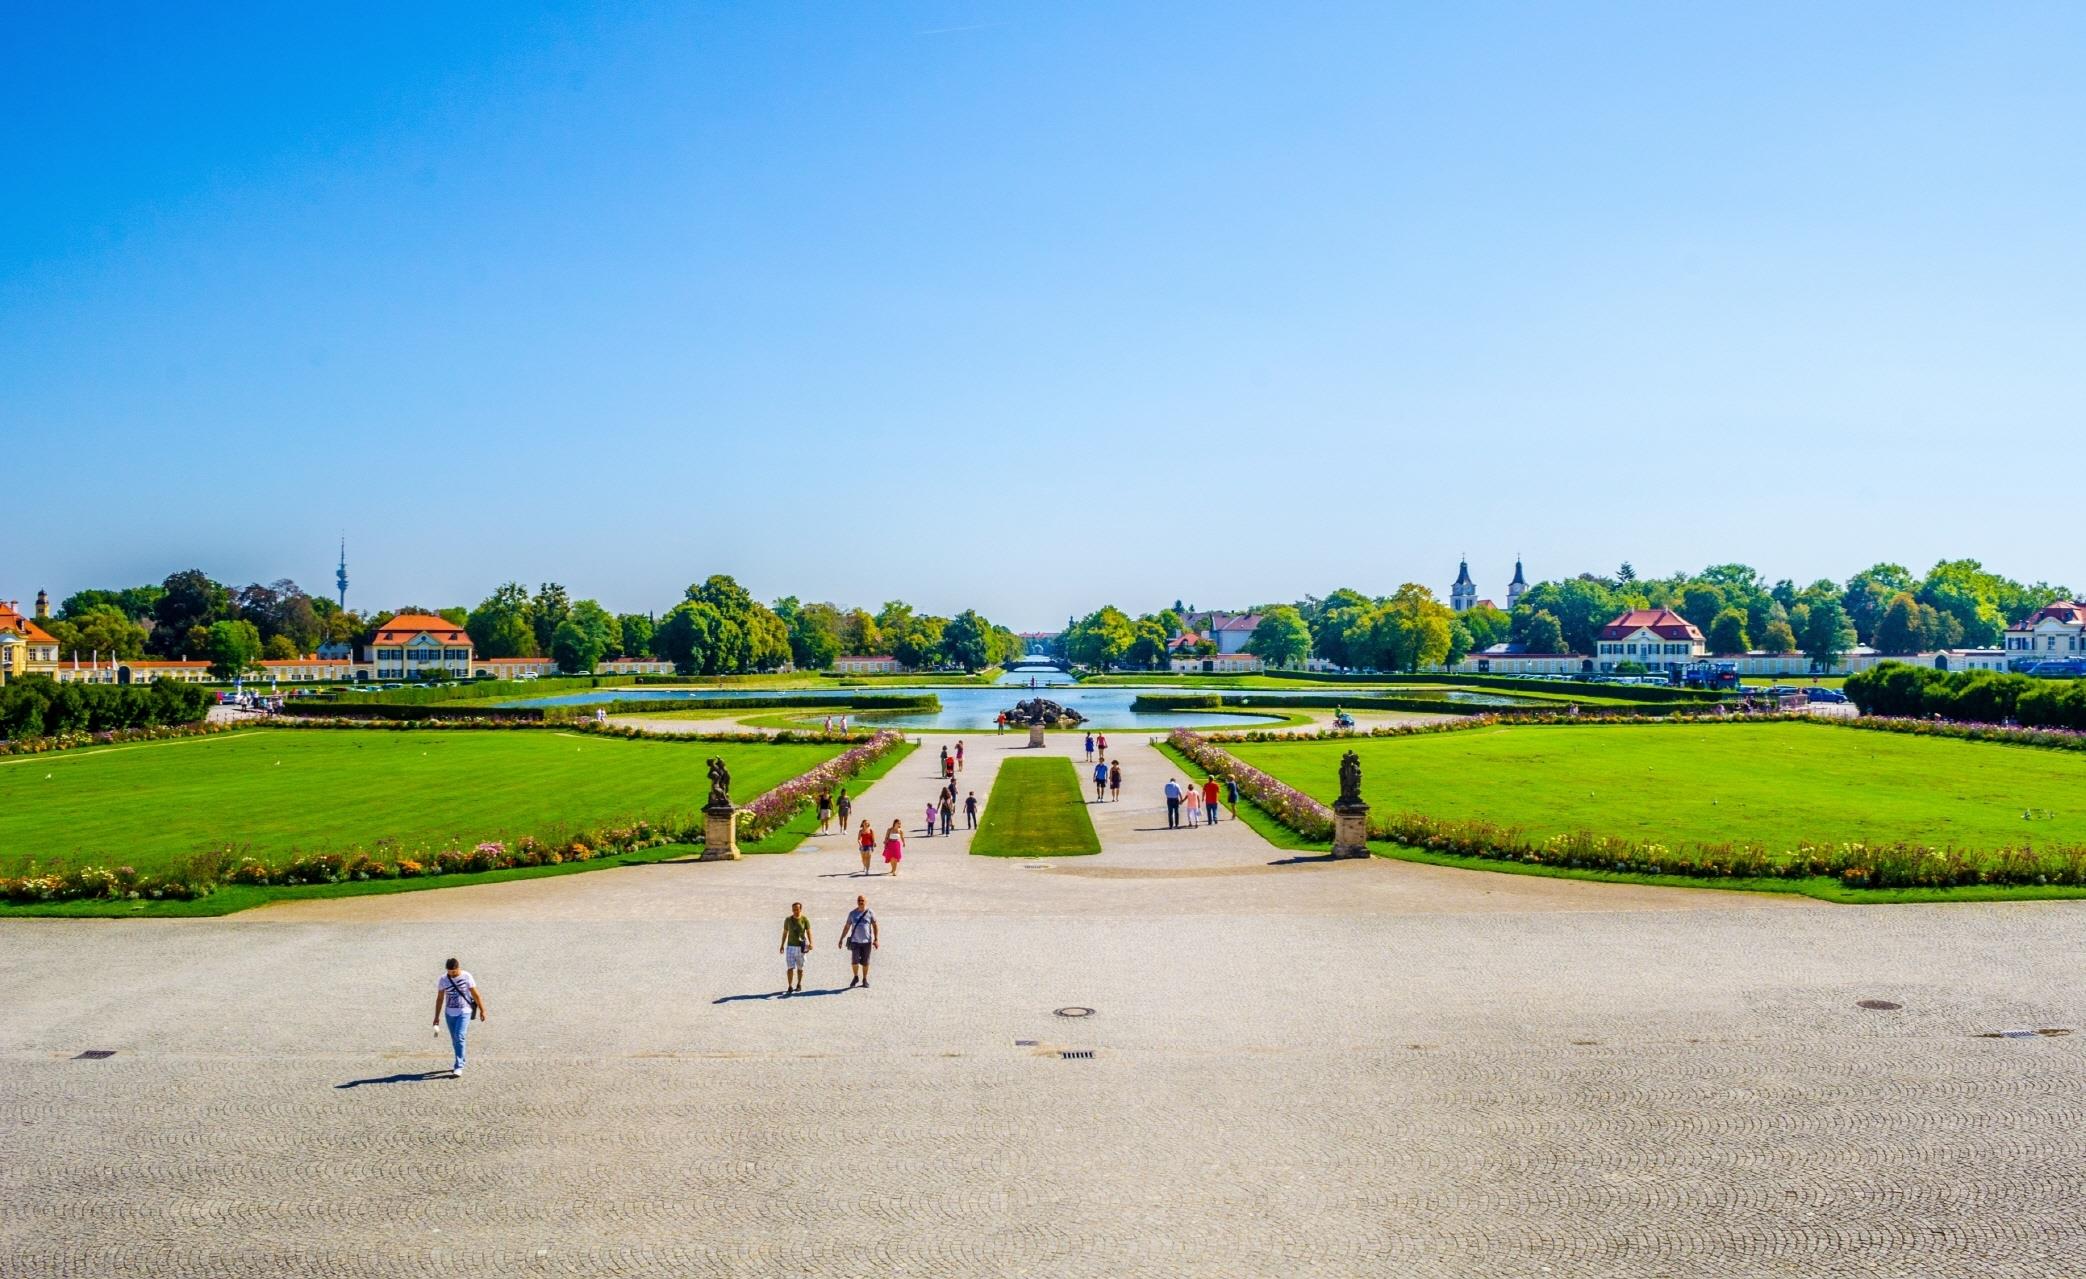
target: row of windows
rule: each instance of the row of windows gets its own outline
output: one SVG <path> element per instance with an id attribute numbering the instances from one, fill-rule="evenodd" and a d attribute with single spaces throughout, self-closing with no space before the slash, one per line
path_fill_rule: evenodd
<path id="1" fill-rule="evenodd" d="M 1686 643 L 1627 643 L 1611 642 L 1600 645 L 1601 652 L 1605 654 L 1642 655 L 1686 655 L 1695 652 L 1693 645 Z"/>
<path id="2" fill-rule="evenodd" d="M 2063 640 L 2062 651 L 2081 651 L 2081 641 L 2079 637 L 2051 635 L 2045 637 L 2044 651 L 2058 651 L 2060 647 L 2059 640 Z M 2007 637 L 2006 647 L 2010 650 L 2021 651 L 2032 651 L 2036 649 L 2035 638 L 2031 636 L 2013 637 Z"/>
<path id="3" fill-rule="evenodd" d="M 437 649 L 430 647 L 414 646 L 408 654 L 413 661 L 431 661 L 435 660 L 462 661 L 471 660 L 471 650 L 464 648 Z M 375 659 L 397 661 L 405 651 L 394 646 L 373 649 Z"/>

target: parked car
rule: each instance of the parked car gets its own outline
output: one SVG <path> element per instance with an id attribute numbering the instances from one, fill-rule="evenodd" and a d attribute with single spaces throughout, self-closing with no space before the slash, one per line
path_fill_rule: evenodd
<path id="1" fill-rule="evenodd" d="M 1848 702 L 1846 694 L 1838 690 L 1820 687 L 1808 690 L 1808 697 L 1810 701 L 1832 704 L 1844 704 Z"/>

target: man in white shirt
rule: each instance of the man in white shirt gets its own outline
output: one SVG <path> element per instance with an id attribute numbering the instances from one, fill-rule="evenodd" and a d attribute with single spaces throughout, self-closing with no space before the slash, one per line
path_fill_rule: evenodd
<path id="1" fill-rule="evenodd" d="M 465 1043 L 468 1025 L 473 1018 L 485 1020 L 486 1014 L 481 995 L 471 974 L 461 968 L 457 958 L 449 958 L 446 963 L 444 974 L 438 980 L 434 1025 L 440 1026 L 446 1020 L 454 1052 L 453 1077 L 461 1077 L 466 1063 Z"/>

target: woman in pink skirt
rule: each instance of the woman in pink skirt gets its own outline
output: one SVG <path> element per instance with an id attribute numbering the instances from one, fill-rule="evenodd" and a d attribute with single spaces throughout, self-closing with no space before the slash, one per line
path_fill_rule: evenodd
<path id="1" fill-rule="evenodd" d="M 895 820 L 886 832 L 883 850 L 883 855 L 889 874 L 895 877 L 898 873 L 903 851 L 904 836 L 901 822 Z"/>

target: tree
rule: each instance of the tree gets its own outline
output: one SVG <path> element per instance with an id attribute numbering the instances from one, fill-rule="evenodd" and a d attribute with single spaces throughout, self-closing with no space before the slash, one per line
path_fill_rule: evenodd
<path id="1" fill-rule="evenodd" d="M 1835 664 L 1859 641 L 1844 609 L 1835 598 L 1812 603 L 1808 611 L 1802 637 L 1802 649 L 1811 660 L 1815 669 L 1824 670 Z"/>
<path id="2" fill-rule="evenodd" d="M 1427 587 L 1409 582 L 1367 615 L 1367 645 L 1372 665 L 1380 669 L 1412 671 L 1443 664 L 1452 645 L 1453 612 L 1438 601 Z"/>
<path id="3" fill-rule="evenodd" d="M 1531 587 L 1524 595 L 1514 614 L 1517 627 L 1525 627 L 1526 619 L 1538 611 L 1548 611 L 1558 620 L 1563 632 L 1564 644 L 1560 651 L 1592 654 L 1600 629 L 1624 610 L 1625 603 L 1618 593 L 1588 575 L 1560 582 L 1543 582 Z"/>
<path id="4" fill-rule="evenodd" d="M 551 654 L 562 671 L 573 673 L 591 673 L 603 657 L 618 650 L 621 642 L 619 625 L 616 619 L 595 600 L 581 600 L 571 607 L 565 620 L 560 623 L 552 638 Z"/>
<path id="5" fill-rule="evenodd" d="M 2001 642 L 2007 619 L 1999 601 L 2008 590 L 2019 591 L 2019 586 L 1984 570 L 1980 562 L 1973 559 L 1937 562 L 1914 592 L 1920 603 L 1955 618 L 1961 624 L 1962 642 L 1981 647 L 1997 646 Z"/>
<path id="6" fill-rule="evenodd" d="M 854 608 L 842 614 L 838 628 L 843 653 L 851 655 L 874 655 L 880 653 L 884 645 L 883 636 L 873 615 L 860 608 Z"/>
<path id="7" fill-rule="evenodd" d="M 529 603 L 527 615 L 538 653 L 549 652 L 557 628 L 570 615 L 571 607 L 566 590 L 560 583 L 547 582 L 540 585 L 535 596 Z"/>
<path id="8" fill-rule="evenodd" d="M 526 588 L 519 583 L 511 581 L 503 584 L 467 616 L 464 626 L 480 658 L 535 657 L 542 654 L 531 619 L 531 604 Z"/>
<path id="9" fill-rule="evenodd" d="M 1924 610 L 1908 591 L 1901 591 L 1891 599 L 1873 632 L 1872 643 L 1879 652 L 1895 655 L 1917 653 L 1924 647 L 1929 627 Z"/>
<path id="10" fill-rule="evenodd" d="M 1918 583 L 1904 566 L 1892 563 L 1877 563 L 1847 579 L 1841 601 L 1861 640 L 1873 643 L 1886 610 L 1898 595 L 1911 593 Z"/>
<path id="11" fill-rule="evenodd" d="M 967 672 L 974 672 L 993 664 L 995 643 L 991 625 L 973 610 L 965 610 L 947 623 L 941 635 L 940 656 L 946 661 L 960 666 Z"/>
<path id="12" fill-rule="evenodd" d="M 1630 561 L 1625 560 L 1619 566 L 1614 577 L 1620 583 L 1630 583 L 1636 581 L 1637 573 Z"/>
<path id="13" fill-rule="evenodd" d="M 71 612 L 64 618 L 49 619 L 44 628 L 58 641 L 61 656 L 83 655 L 91 657 L 131 659 L 143 656 L 146 631 L 118 606 L 104 603 Z"/>
<path id="14" fill-rule="evenodd" d="M 649 615 L 635 613 L 620 614 L 617 619 L 620 641 L 617 656 L 635 658 L 650 656 L 653 652 L 651 644 L 656 625 Z"/>
<path id="15" fill-rule="evenodd" d="M 1563 628 L 1557 617 L 1548 611 L 1541 611 L 1534 614 L 1524 627 L 1523 645 L 1528 652 L 1539 654 L 1557 654 L 1566 652 Z"/>
<path id="16" fill-rule="evenodd" d="M 1700 581 L 1687 584 L 1682 590 L 1678 610 L 1684 618 L 1699 628 L 1707 631 L 1715 618 L 1729 606 L 1725 592 L 1715 585 Z"/>
<path id="17" fill-rule="evenodd" d="M 155 625 L 151 641 L 154 651 L 175 658 L 199 654 L 201 650 L 190 646 L 190 637 L 199 630 L 206 631 L 213 623 L 228 618 L 230 603 L 228 590 L 198 570 L 190 569 L 170 575 L 162 585 L 163 593 L 152 606 Z"/>
<path id="18" fill-rule="evenodd" d="M 1374 601 L 1354 590 L 1341 588 L 1315 604 L 1312 611 L 1305 613 L 1305 619 L 1312 628 L 1314 652 L 1320 657 L 1344 669 L 1364 664 L 1350 649 L 1349 636 L 1361 632 L 1357 622 L 1376 605 Z"/>
<path id="19" fill-rule="evenodd" d="M 892 655 L 905 666 L 918 668 L 935 664 L 940 657 L 947 620 L 939 617 L 923 615 L 909 615 L 898 629 L 892 643 Z"/>
<path id="20" fill-rule="evenodd" d="M 1737 654 L 1749 651 L 1751 647 L 1746 626 L 1747 618 L 1745 613 L 1734 607 L 1727 607 L 1715 615 L 1708 630 L 1707 639 L 1711 652 L 1721 654 Z"/>
<path id="21" fill-rule="evenodd" d="M 112 607 L 134 622 L 153 615 L 157 601 L 166 593 L 160 585 L 146 585 L 116 590 L 89 588 L 68 595 L 57 608 L 58 618 L 76 620 L 79 614 L 99 607 Z"/>
<path id="22" fill-rule="evenodd" d="M 288 635 L 279 634 L 269 637 L 262 645 L 262 657 L 267 660 L 294 660 L 301 656 L 295 643 Z"/>
<path id="23" fill-rule="evenodd" d="M 1789 622 L 1780 618 L 1770 622 L 1764 630 L 1761 640 L 1761 646 L 1766 652 L 1774 654 L 1786 654 L 1798 651 L 1798 644 Z"/>
<path id="24" fill-rule="evenodd" d="M 1103 607 L 1073 625 L 1066 637 L 1067 656 L 1072 662 L 1104 670 L 1123 662 L 1135 637 L 1135 630 L 1130 618 L 1113 605 Z"/>
<path id="25" fill-rule="evenodd" d="M 667 613 L 660 621 L 652 637 L 652 651 L 657 656 L 673 662 L 680 674 L 714 673 L 716 634 L 723 621 L 712 605 L 694 600 L 686 600 Z"/>
<path id="26" fill-rule="evenodd" d="M 1245 646 L 1246 651 L 1258 657 L 1267 665 L 1280 668 L 1298 665 L 1311 651 L 1313 641 L 1311 632 L 1296 608 L 1288 605 L 1279 605 L 1264 610 Z"/>
<path id="27" fill-rule="evenodd" d="M 204 646 L 213 676 L 220 680 L 232 680 L 242 677 L 259 658 L 262 648 L 259 633 L 252 623 L 242 620 L 226 620 L 213 623 L 208 627 Z"/>
<path id="28" fill-rule="evenodd" d="M 799 670 L 822 670 L 831 667 L 841 648 L 841 642 L 832 606 L 826 605 L 795 609 L 793 617 L 777 608 L 776 613 L 787 625 L 791 661 Z"/>
<path id="29" fill-rule="evenodd" d="M 1125 654 L 1125 662 L 1141 668 L 1156 670 L 1167 666 L 1169 657 L 1169 643 L 1173 633 L 1156 617 L 1141 618 L 1133 624 L 1133 639 Z"/>
<path id="30" fill-rule="evenodd" d="M 1457 621 L 1464 629 L 1468 637 L 1468 644 L 1465 651 L 1477 651 L 1508 640 L 1511 633 L 1511 618 L 1506 612 L 1487 602 L 1482 601 L 1457 616 Z"/>

